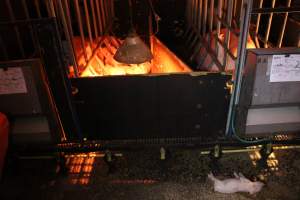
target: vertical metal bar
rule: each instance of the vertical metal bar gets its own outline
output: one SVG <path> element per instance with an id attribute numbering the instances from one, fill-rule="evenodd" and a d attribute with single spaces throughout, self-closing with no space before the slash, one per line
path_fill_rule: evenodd
<path id="1" fill-rule="evenodd" d="M 40 9 L 39 0 L 34 0 L 34 2 L 35 8 L 39 19 L 40 18 L 42 17 Z"/>
<path id="2" fill-rule="evenodd" d="M 261 17 L 261 13 L 260 12 L 257 16 L 256 26 L 255 35 L 255 39 L 256 47 L 259 48 L 260 46 L 258 38 L 258 34 L 259 30 Z M 259 4 L 259 8 L 262 8 L 263 2 L 263 0 L 260 0 Z"/>
<path id="3" fill-rule="evenodd" d="M 8 60 L 8 54 L 6 48 L 6 47 L 2 38 L 0 34 L 0 46 L 4 56 L 5 61 L 6 60 Z"/>
<path id="4" fill-rule="evenodd" d="M 265 37 L 263 43 L 264 41 L 264 48 L 268 48 L 268 43 L 270 31 L 272 23 L 273 15 L 273 13 L 270 13 L 269 20 L 268 19 L 268 24 Z M 272 8 L 276 7 L 275 6 L 276 0 L 272 0 Z"/>
<path id="5" fill-rule="evenodd" d="M 230 32 L 229 28 L 226 28 L 226 32 L 225 41 L 226 49 L 225 47 L 224 50 L 223 67 L 226 67 L 228 55 L 228 51 L 227 53 L 226 47 L 228 50 L 229 48 L 230 36 Z M 233 0 L 229 0 L 227 6 L 227 11 L 226 18 L 227 24 L 231 27 L 232 18 Z"/>
<path id="6" fill-rule="evenodd" d="M 18 27 L 15 24 L 14 26 L 14 31 L 16 35 L 17 39 L 17 44 L 18 42 L 19 49 L 23 58 L 25 57 L 25 54 L 23 45 L 20 34 Z M 11 5 L 10 0 L 6 0 L 6 5 L 8 9 L 9 15 L 11 21 L 15 21 L 15 18 L 13 10 Z"/>
<path id="7" fill-rule="evenodd" d="M 195 0 L 192 0 L 192 6 L 191 4 L 192 9 L 191 18 L 192 19 L 191 22 L 191 26 L 194 26 L 195 22 Z"/>
<path id="8" fill-rule="evenodd" d="M 114 0 L 111 0 L 111 12 L 113 19 L 115 18 L 115 14 L 114 5 Z"/>
<path id="9" fill-rule="evenodd" d="M 75 76 L 78 77 L 79 75 L 77 63 L 74 52 L 72 37 L 71 33 L 70 33 L 67 21 L 62 4 L 62 1 L 60 0 L 56 2 L 58 2 L 58 7 L 62 22 L 62 23 L 64 30 L 65 36 L 67 40 L 69 48 L 69 49 L 71 53 L 72 60 L 74 64 L 74 68 Z M 66 4 L 66 1 L 65 2 Z"/>
<path id="10" fill-rule="evenodd" d="M 250 27 L 251 14 L 252 4 L 252 0 L 245 0 L 242 5 L 241 20 L 241 25 L 240 29 L 241 31 L 239 39 L 238 51 L 237 56 L 235 74 L 235 80 L 233 86 L 233 93 L 232 93 L 230 102 L 229 109 L 226 126 L 226 135 L 230 134 L 233 117 L 233 113 L 236 105 L 238 104 L 241 85 L 243 68 L 244 68 L 246 55 L 246 48 L 248 35 L 249 25 Z"/>
<path id="11" fill-rule="evenodd" d="M 210 0 L 210 9 L 209 24 L 209 32 L 212 32 L 213 28 L 213 22 L 214 16 L 213 18 L 214 14 L 214 0 Z"/>
<path id="12" fill-rule="evenodd" d="M 85 39 L 83 29 L 81 16 L 78 0 L 74 0 L 75 2 L 75 6 L 77 18 L 78 23 L 79 27 L 80 34 L 81 40 L 82 49 L 84 53 L 85 61 L 88 62 L 88 57 L 87 52 L 85 46 Z"/>
<path id="13" fill-rule="evenodd" d="M 86 21 L 88 30 L 89 40 L 91 49 L 93 49 L 93 39 L 91 29 L 90 21 L 90 17 L 87 3 L 87 0 L 83 0 L 84 4 L 85 16 Z"/>
<path id="14" fill-rule="evenodd" d="M 107 27 L 109 25 L 108 20 L 107 5 L 107 0 L 103 0 L 103 6 L 104 20 Z"/>
<path id="15" fill-rule="evenodd" d="M 203 5 L 202 7 L 203 3 L 203 0 L 200 0 L 199 4 L 199 8 L 197 9 L 199 9 L 198 22 L 198 31 L 200 32 L 198 32 L 200 35 L 202 28 L 201 24 L 202 22 L 202 9 Z"/>
<path id="16" fill-rule="evenodd" d="M 96 3 L 97 17 L 99 25 L 99 35 L 101 35 L 102 37 L 103 32 L 103 28 L 104 30 L 101 18 L 101 14 L 100 9 L 99 0 L 96 0 Z"/>
<path id="17" fill-rule="evenodd" d="M 198 21 L 198 0 L 195 0 L 195 6 L 194 4 L 195 14 L 195 18 L 194 16 L 195 20 L 194 27 L 197 27 Z"/>
<path id="18" fill-rule="evenodd" d="M 222 11 L 223 6 L 222 3 L 223 5 L 223 0 L 218 0 L 218 6 L 217 10 L 218 8 L 217 17 L 217 33 L 216 37 L 219 38 L 221 29 L 221 25 L 222 15 L 223 9 Z M 215 48 L 217 57 L 218 59 L 219 53 L 219 44 L 217 39 L 215 39 Z"/>
<path id="19" fill-rule="evenodd" d="M 109 23 L 111 23 L 112 19 L 111 6 L 111 4 L 112 0 L 108 0 L 107 3 L 108 1 L 107 6 L 107 11 Z"/>
<path id="20" fill-rule="evenodd" d="M 286 12 L 284 17 L 284 21 L 281 29 L 279 39 L 277 45 L 278 48 L 281 48 L 282 44 L 283 37 L 285 32 L 286 26 L 287 21 L 289 13 L 287 12 Z M 287 7 L 290 7 L 291 3 L 291 0 L 287 0 Z"/>
<path id="21" fill-rule="evenodd" d="M 36 51 L 38 47 L 36 46 L 38 46 L 35 39 L 34 34 L 33 28 L 31 24 L 29 24 L 30 34 L 33 44 L 34 48 L 34 51 Z M 30 17 L 26 2 L 26 0 L 22 0 L 22 5 L 25 15 L 26 19 L 29 20 L 30 20 Z"/>
<path id="22" fill-rule="evenodd" d="M 98 30 L 96 18 L 95 9 L 94 0 L 90 0 L 90 4 L 92 12 L 93 22 L 95 35 L 96 41 L 98 38 Z"/>
<path id="23" fill-rule="evenodd" d="M 188 44 L 190 44 L 190 41 L 191 43 L 194 35 L 194 31 L 193 28 L 194 30 L 195 20 L 195 0 L 192 0 L 192 16 L 191 14 L 192 18 L 192 22 L 190 26 L 191 26 L 191 30 L 190 34 L 189 34 L 187 39 L 186 42 Z"/>
<path id="24" fill-rule="evenodd" d="M 208 0 L 204 0 L 204 5 L 203 16 L 202 33 L 204 37 L 206 33 L 207 18 L 207 14 Z"/>
<path id="25" fill-rule="evenodd" d="M 55 11 L 53 3 L 53 0 L 47 0 L 46 4 L 47 8 L 48 16 L 51 17 L 56 17 Z"/>
<path id="26" fill-rule="evenodd" d="M 105 26 L 107 26 L 106 22 L 105 13 L 104 6 L 104 2 L 102 2 L 106 0 L 100 0 L 101 15 L 102 17 L 103 26 L 104 28 L 103 33 L 105 33 L 107 27 Z"/>
<path id="27" fill-rule="evenodd" d="M 190 29 L 190 11 L 189 13 L 190 9 L 190 0 L 186 0 L 185 9 L 185 31 L 182 36 L 184 37 L 182 38 L 186 38 L 186 36 L 187 36 Z"/>
<path id="28" fill-rule="evenodd" d="M 239 24 L 237 14 L 237 7 L 238 5 L 237 4 L 238 0 L 234 0 L 233 11 L 233 18 L 234 28 L 238 28 Z"/>

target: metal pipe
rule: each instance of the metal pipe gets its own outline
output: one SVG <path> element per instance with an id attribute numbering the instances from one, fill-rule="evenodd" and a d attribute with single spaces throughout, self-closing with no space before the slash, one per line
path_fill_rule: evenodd
<path id="1" fill-rule="evenodd" d="M 259 151 L 263 148 L 261 147 L 257 147 L 253 148 L 237 149 L 232 149 L 222 150 L 221 152 L 225 154 L 228 153 L 237 153 L 250 152 Z M 298 145 L 292 145 L 290 146 L 275 146 L 271 148 L 274 150 L 279 150 L 296 149 L 300 149 L 300 146 Z M 210 151 L 201 151 L 200 154 L 203 155 L 208 155 L 212 152 Z"/>
<path id="2" fill-rule="evenodd" d="M 101 14 L 100 9 L 99 0 L 96 0 L 96 3 L 97 17 L 99 25 L 99 35 L 101 35 L 102 37 L 103 32 L 103 28 L 104 30 L 101 18 Z"/>
<path id="3" fill-rule="evenodd" d="M 284 21 L 282 26 L 279 38 L 277 45 L 278 48 L 281 48 L 282 44 L 283 37 L 285 32 L 286 26 L 287 21 L 289 13 L 287 12 L 286 12 L 284 17 Z M 287 7 L 289 8 L 291 4 L 291 0 L 288 0 L 287 3 Z"/>
<path id="4" fill-rule="evenodd" d="M 273 17 L 273 13 L 270 13 L 269 20 L 268 19 L 268 24 L 266 32 L 265 38 L 263 42 L 264 42 L 264 48 L 268 48 L 268 43 L 270 31 Z M 272 0 L 272 8 L 276 7 L 275 6 L 276 0 Z"/>
<path id="5" fill-rule="evenodd" d="M 246 52 L 247 40 L 248 36 L 248 32 L 250 24 L 251 16 L 252 4 L 253 0 L 245 0 L 241 7 L 242 7 L 241 18 L 241 23 L 240 30 L 241 30 L 237 52 L 237 56 L 235 72 L 235 84 L 233 84 L 233 93 L 231 96 L 228 115 L 226 125 L 226 132 L 225 130 L 226 135 L 230 134 L 232 118 L 232 114 L 233 114 L 235 108 L 239 101 L 239 97 L 241 86 L 242 77 L 243 69 L 245 64 Z"/>
<path id="6" fill-rule="evenodd" d="M 21 54 L 23 58 L 25 57 L 25 53 L 23 45 L 20 34 L 18 27 L 15 24 L 14 26 L 14 31 L 16 35 L 17 39 L 17 41 L 19 48 Z M 6 5 L 8 9 L 10 20 L 11 21 L 15 21 L 15 18 L 10 1 L 11 0 L 6 0 Z"/>
<path id="7" fill-rule="evenodd" d="M 93 40 L 91 28 L 90 22 L 90 18 L 87 2 L 87 0 L 83 0 L 84 4 L 85 16 L 86 21 L 88 30 L 89 40 L 91 49 L 93 49 Z"/>
<path id="8" fill-rule="evenodd" d="M 59 9 L 62 22 L 62 24 L 64 29 L 65 37 L 66 37 L 69 48 L 74 66 L 74 72 L 76 77 L 80 76 L 79 75 L 77 62 L 75 57 L 76 57 L 74 53 L 75 51 L 73 50 L 75 50 L 73 46 L 72 36 L 69 30 L 68 23 L 66 19 L 66 18 L 62 4 L 62 1 L 59 0 L 58 3 L 58 9 Z M 66 2 L 66 0 L 65 0 L 65 4 Z"/>
<path id="9" fill-rule="evenodd" d="M 37 12 L 38 18 L 41 18 L 42 17 L 40 9 L 39 0 L 34 0 L 34 4 Z"/>
<path id="10" fill-rule="evenodd" d="M 75 6 L 77 18 L 78 23 L 79 27 L 80 34 L 81 40 L 82 50 L 83 50 L 86 63 L 88 62 L 88 57 L 87 52 L 85 46 L 85 40 L 82 24 L 81 16 L 78 0 L 74 0 L 75 2 Z"/>
<path id="11" fill-rule="evenodd" d="M 90 5 L 92 12 L 93 22 L 95 35 L 96 41 L 98 38 L 98 29 L 97 25 L 96 16 L 95 9 L 94 0 L 90 0 Z"/>

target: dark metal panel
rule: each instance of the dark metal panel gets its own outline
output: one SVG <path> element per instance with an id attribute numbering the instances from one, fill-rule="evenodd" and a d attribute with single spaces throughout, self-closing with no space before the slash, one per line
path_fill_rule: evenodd
<path id="1" fill-rule="evenodd" d="M 228 90 L 225 83 L 230 79 L 230 76 L 221 74 L 210 73 L 197 75 L 183 74 L 162 75 L 154 76 L 122 76 L 72 79 L 72 85 L 79 91 L 74 97 L 81 127 L 85 136 L 89 139 L 124 139 L 169 138 L 200 137 L 210 139 L 220 136 L 224 133 L 228 104 Z"/>

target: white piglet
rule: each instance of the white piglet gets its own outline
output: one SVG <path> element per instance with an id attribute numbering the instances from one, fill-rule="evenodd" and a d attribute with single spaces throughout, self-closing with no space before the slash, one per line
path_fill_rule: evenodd
<path id="1" fill-rule="evenodd" d="M 235 178 L 226 179 L 224 180 L 220 180 L 214 177 L 215 176 L 211 173 L 209 173 L 208 176 L 208 178 L 214 182 L 214 190 L 221 193 L 228 193 L 245 192 L 249 192 L 250 194 L 254 194 L 260 191 L 264 185 L 265 184 L 259 181 L 257 181 L 253 182 L 248 179 L 244 177 L 244 175 L 240 173 L 238 174 L 234 173 Z"/>

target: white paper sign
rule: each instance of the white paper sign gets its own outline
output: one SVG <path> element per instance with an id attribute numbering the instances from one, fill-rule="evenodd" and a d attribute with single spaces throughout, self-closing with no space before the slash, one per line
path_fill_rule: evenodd
<path id="1" fill-rule="evenodd" d="M 7 94 L 27 93 L 27 89 L 26 84 L 22 70 L 20 67 L 11 67 L 6 70 L 2 69 L 0 69 L 0 95 Z"/>
<path id="2" fill-rule="evenodd" d="M 273 55 L 271 67 L 270 76 L 270 82 L 283 82 L 300 81 L 300 54 L 292 54 L 288 56 L 284 55 Z"/>

